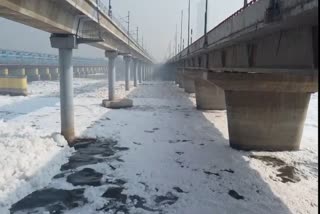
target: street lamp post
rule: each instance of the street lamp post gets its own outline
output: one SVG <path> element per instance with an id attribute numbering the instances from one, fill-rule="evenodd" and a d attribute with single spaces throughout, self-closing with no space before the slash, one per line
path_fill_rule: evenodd
<path id="1" fill-rule="evenodd" d="M 205 21 L 204 26 L 205 24 L 204 29 L 204 33 L 205 37 L 204 46 L 205 48 L 208 44 L 207 29 L 208 12 L 208 0 L 206 0 L 205 11 Z"/>
<path id="2" fill-rule="evenodd" d="M 189 0 L 188 11 L 188 39 L 187 43 L 188 47 L 187 53 L 189 54 L 189 50 L 190 40 L 190 0 Z"/>
<path id="3" fill-rule="evenodd" d="M 112 17 L 112 11 L 111 0 L 109 0 L 109 6 L 108 15 L 111 19 Z"/>

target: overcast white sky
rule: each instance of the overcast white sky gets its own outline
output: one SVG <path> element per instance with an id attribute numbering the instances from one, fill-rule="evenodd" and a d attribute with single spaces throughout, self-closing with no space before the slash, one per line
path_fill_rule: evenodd
<path id="1" fill-rule="evenodd" d="M 180 24 L 181 10 L 184 10 L 183 31 L 186 45 L 187 41 L 187 16 L 188 0 L 112 0 L 113 11 L 115 15 L 125 17 L 130 9 L 131 19 L 131 29 L 135 29 L 139 25 L 140 32 L 140 36 L 143 35 L 144 43 L 149 51 L 157 60 L 162 61 L 167 54 L 170 41 L 174 44 L 176 26 L 178 26 L 178 39 L 180 36 Z M 0 19 L 0 48 L 23 50 L 52 53 L 57 53 L 57 50 L 51 48 L 50 46 L 48 33 L 1 18 Z M 209 0 L 209 11 L 208 28 L 209 30 L 215 26 L 238 9 L 243 5 L 243 0 Z M 204 17 L 204 9 L 203 4 L 205 0 L 191 0 L 191 27 L 194 33 L 193 42 L 203 33 L 203 26 L 201 17 Z M 104 57 L 103 51 L 86 45 L 81 45 L 74 55 L 88 57 Z M 107 6 L 108 0 L 103 0 Z M 202 6 L 203 10 L 199 16 Z"/>

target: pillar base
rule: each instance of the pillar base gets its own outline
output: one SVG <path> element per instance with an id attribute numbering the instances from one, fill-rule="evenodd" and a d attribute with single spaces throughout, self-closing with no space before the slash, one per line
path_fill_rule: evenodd
<path id="1" fill-rule="evenodd" d="M 129 108 L 133 107 L 133 100 L 124 98 L 125 99 L 116 99 L 111 101 L 109 100 L 104 100 L 102 101 L 102 105 L 107 108 L 114 109 Z"/>
<path id="2" fill-rule="evenodd" d="M 226 108 L 225 99 L 225 95 L 224 90 L 214 84 L 202 79 L 198 79 L 196 80 L 195 81 L 195 85 L 196 101 L 197 109 L 202 110 L 225 110 Z"/>
<path id="3" fill-rule="evenodd" d="M 306 116 L 310 99 L 310 93 L 318 91 L 318 74 L 269 73 L 268 74 L 256 73 L 216 73 L 208 73 L 208 80 L 219 86 L 225 90 L 230 146 L 234 149 L 264 151 L 290 151 L 299 150 Z"/>

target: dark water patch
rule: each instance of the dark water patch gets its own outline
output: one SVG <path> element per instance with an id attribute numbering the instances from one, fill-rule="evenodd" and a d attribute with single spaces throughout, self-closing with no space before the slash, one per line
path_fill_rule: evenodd
<path id="1" fill-rule="evenodd" d="M 53 179 L 57 179 L 64 178 L 67 173 L 65 172 L 61 173 L 60 173 L 54 176 Z"/>
<path id="2" fill-rule="evenodd" d="M 214 175 L 219 177 L 221 175 L 218 173 L 211 172 L 209 171 L 203 170 L 204 173 L 208 175 Z"/>
<path id="3" fill-rule="evenodd" d="M 180 155 L 184 154 L 184 152 L 176 152 L 176 154 Z"/>
<path id="4" fill-rule="evenodd" d="M 10 210 L 11 213 L 15 213 L 17 212 L 29 214 L 38 213 L 42 213 L 46 211 L 50 213 L 58 214 L 75 208 L 80 207 L 87 203 L 87 200 L 83 197 L 84 189 L 67 190 L 55 189 L 52 188 L 48 189 L 44 189 L 36 191 L 32 193 L 23 199 L 13 205 Z"/>
<path id="5" fill-rule="evenodd" d="M 178 160 L 174 161 L 178 164 L 180 164 L 178 165 L 182 168 L 184 168 L 184 163 L 181 161 Z"/>
<path id="6" fill-rule="evenodd" d="M 138 145 L 142 145 L 142 144 L 137 142 L 133 142 L 133 144 Z"/>
<path id="7" fill-rule="evenodd" d="M 281 178 L 281 182 L 286 183 L 290 182 L 295 183 L 296 183 L 302 180 L 297 176 L 297 169 L 295 167 L 291 166 L 285 166 L 278 169 L 279 174 L 278 172 L 277 177 Z"/>
<path id="8" fill-rule="evenodd" d="M 61 170 L 62 171 L 71 169 L 75 169 L 79 167 L 87 165 L 91 165 L 103 162 L 109 157 L 113 156 L 117 151 L 123 151 L 127 149 L 124 147 L 116 147 L 117 141 L 111 139 L 97 138 L 98 139 L 92 138 L 85 138 L 81 139 L 76 139 L 74 142 L 74 147 L 76 151 L 69 159 L 68 163 L 62 165 Z"/>
<path id="9" fill-rule="evenodd" d="M 179 187 L 173 187 L 174 190 L 179 193 L 188 193 L 186 192 Z"/>
<path id="10" fill-rule="evenodd" d="M 118 179 L 112 180 L 106 179 L 105 183 L 119 186 L 122 186 L 127 183 L 126 181 L 122 179 Z"/>
<path id="11" fill-rule="evenodd" d="M 71 169 L 75 169 L 79 167 L 87 165 L 91 165 L 99 163 L 104 161 L 103 159 L 94 157 L 92 156 L 86 155 L 82 155 L 80 152 L 79 154 L 75 154 L 69 158 L 69 160 L 66 164 L 62 165 L 60 170 L 63 171 Z"/>
<path id="12" fill-rule="evenodd" d="M 156 196 L 154 200 L 154 202 L 158 205 L 173 205 L 178 199 L 179 198 L 172 193 L 170 192 L 166 192 L 168 193 L 164 196 Z"/>
<path id="13" fill-rule="evenodd" d="M 147 203 L 146 199 L 137 195 L 131 195 L 133 196 L 129 196 L 129 198 L 131 202 L 132 203 L 133 203 L 135 208 L 139 208 L 147 211 L 154 212 L 159 211 L 161 210 L 151 208 L 145 205 Z"/>
<path id="14" fill-rule="evenodd" d="M 230 190 L 228 193 L 231 197 L 237 200 L 244 200 L 244 196 L 240 195 L 234 190 Z"/>
<path id="15" fill-rule="evenodd" d="M 179 139 L 177 140 L 173 141 L 175 140 L 169 140 L 169 143 L 173 144 L 176 143 L 181 143 L 192 142 L 192 140 L 182 139 L 184 140 Z"/>
<path id="16" fill-rule="evenodd" d="M 81 138 L 83 139 L 78 138 L 80 139 L 76 139 L 73 141 L 74 145 L 73 146 L 75 150 L 77 150 L 82 148 L 86 148 L 90 145 L 96 142 L 96 139 L 94 138 Z"/>
<path id="17" fill-rule="evenodd" d="M 226 172 L 233 174 L 235 172 L 231 169 L 223 169 L 225 170 L 220 170 Z"/>
<path id="18" fill-rule="evenodd" d="M 75 186 L 81 186 L 85 185 L 92 186 L 100 186 L 101 184 L 101 179 L 103 175 L 102 173 L 96 172 L 95 170 L 88 168 L 86 168 L 82 170 L 74 173 L 70 175 L 67 177 L 67 181 Z"/>
<path id="19" fill-rule="evenodd" d="M 282 160 L 278 158 L 269 156 L 262 156 L 254 155 L 250 155 L 251 158 L 259 160 L 265 162 L 267 166 L 271 166 L 276 167 L 286 165 L 286 163 Z"/>
<path id="20" fill-rule="evenodd" d="M 127 147 L 114 147 L 115 150 L 120 151 L 127 151 L 130 149 Z"/>
<path id="21" fill-rule="evenodd" d="M 116 170 L 116 167 L 112 166 L 114 165 L 109 164 L 108 165 L 112 170 Z"/>
<path id="22" fill-rule="evenodd" d="M 117 201 L 117 202 L 126 203 L 127 197 L 127 195 L 123 194 L 122 193 L 123 189 L 124 191 L 124 187 L 111 187 L 109 188 L 108 188 L 106 192 L 102 195 L 102 197 L 110 199 L 113 199 Z"/>
<path id="23" fill-rule="evenodd" d="M 119 162 L 124 162 L 124 160 L 120 158 L 116 158 L 115 160 Z"/>
<path id="24" fill-rule="evenodd" d="M 299 172 L 298 169 L 293 166 L 289 166 L 287 163 L 282 160 L 275 157 L 265 156 L 261 156 L 251 155 L 252 158 L 260 160 L 266 163 L 267 167 L 268 166 L 278 167 L 277 168 L 278 173 L 275 175 L 279 178 L 280 178 L 282 183 L 289 183 L 287 182 L 296 183 L 302 180 L 298 177 Z"/>

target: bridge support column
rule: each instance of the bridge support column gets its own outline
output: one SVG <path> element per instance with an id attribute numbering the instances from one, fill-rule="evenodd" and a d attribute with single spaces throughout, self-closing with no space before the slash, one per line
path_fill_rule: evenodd
<path id="1" fill-rule="evenodd" d="M 32 81 L 38 81 L 40 80 L 39 69 L 37 68 L 31 68 L 30 71 L 27 71 L 27 81 L 31 82 Z"/>
<path id="2" fill-rule="evenodd" d="M 131 57 L 130 55 L 127 55 L 123 56 L 123 57 L 125 64 L 125 90 L 128 91 L 130 90 L 130 63 Z"/>
<path id="3" fill-rule="evenodd" d="M 140 62 L 140 64 L 138 72 L 139 83 L 141 84 L 142 82 L 142 74 L 144 67 L 144 63 L 142 62 Z"/>
<path id="4" fill-rule="evenodd" d="M 105 52 L 106 58 L 107 56 L 109 60 L 108 69 L 108 89 L 109 101 L 112 101 L 116 99 L 115 88 L 115 79 L 116 81 L 115 72 L 115 59 L 117 58 L 118 54 L 118 52 L 114 51 L 107 51 Z"/>
<path id="5" fill-rule="evenodd" d="M 139 69 L 139 61 L 136 59 L 134 59 L 133 62 L 133 73 L 134 87 L 137 87 L 137 81 L 138 77 L 137 76 L 137 72 Z"/>
<path id="6" fill-rule="evenodd" d="M 283 72 L 275 73 L 234 73 L 210 72 L 208 75 L 208 80 L 216 84 L 225 90 L 230 146 L 236 149 L 247 150 L 258 150 L 275 151 L 298 150 L 299 148 L 309 103 L 311 93 L 318 91 L 318 73 L 307 73 L 301 72 L 300 74 Z"/>
<path id="7" fill-rule="evenodd" d="M 0 76 L 4 76 L 5 77 L 9 75 L 9 71 L 8 68 L 4 68 L 4 70 L 3 68 L 0 74 Z"/>
<path id="8" fill-rule="evenodd" d="M 202 110 L 225 110 L 226 108 L 225 99 L 225 95 L 224 90 L 219 87 L 216 85 L 205 80 L 203 80 L 199 78 L 195 80 L 195 85 L 196 101 L 197 109 Z"/>
<path id="9" fill-rule="evenodd" d="M 184 72 L 184 68 L 180 68 L 178 72 L 178 78 L 179 88 L 184 88 L 184 77 L 183 79 Z"/>
<path id="10" fill-rule="evenodd" d="M 195 93 L 195 81 L 193 77 L 188 75 L 189 74 L 184 74 L 182 78 L 184 79 L 182 80 L 183 82 L 184 89 L 186 93 Z"/>
<path id="11" fill-rule="evenodd" d="M 147 69 L 148 65 L 146 65 L 144 66 L 143 75 L 143 81 L 146 81 L 146 77 Z"/>
<path id="12" fill-rule="evenodd" d="M 51 80 L 59 80 L 59 68 L 51 68 L 50 70 Z"/>
<path id="13" fill-rule="evenodd" d="M 73 74 L 72 57 L 73 49 L 77 48 L 77 43 L 75 35 L 56 35 L 52 34 L 50 38 L 52 48 L 58 48 L 59 50 L 60 84 L 60 94 L 61 116 L 61 134 L 65 137 L 67 141 L 71 144 L 75 137 L 74 126 L 74 115 L 73 92 Z"/>

